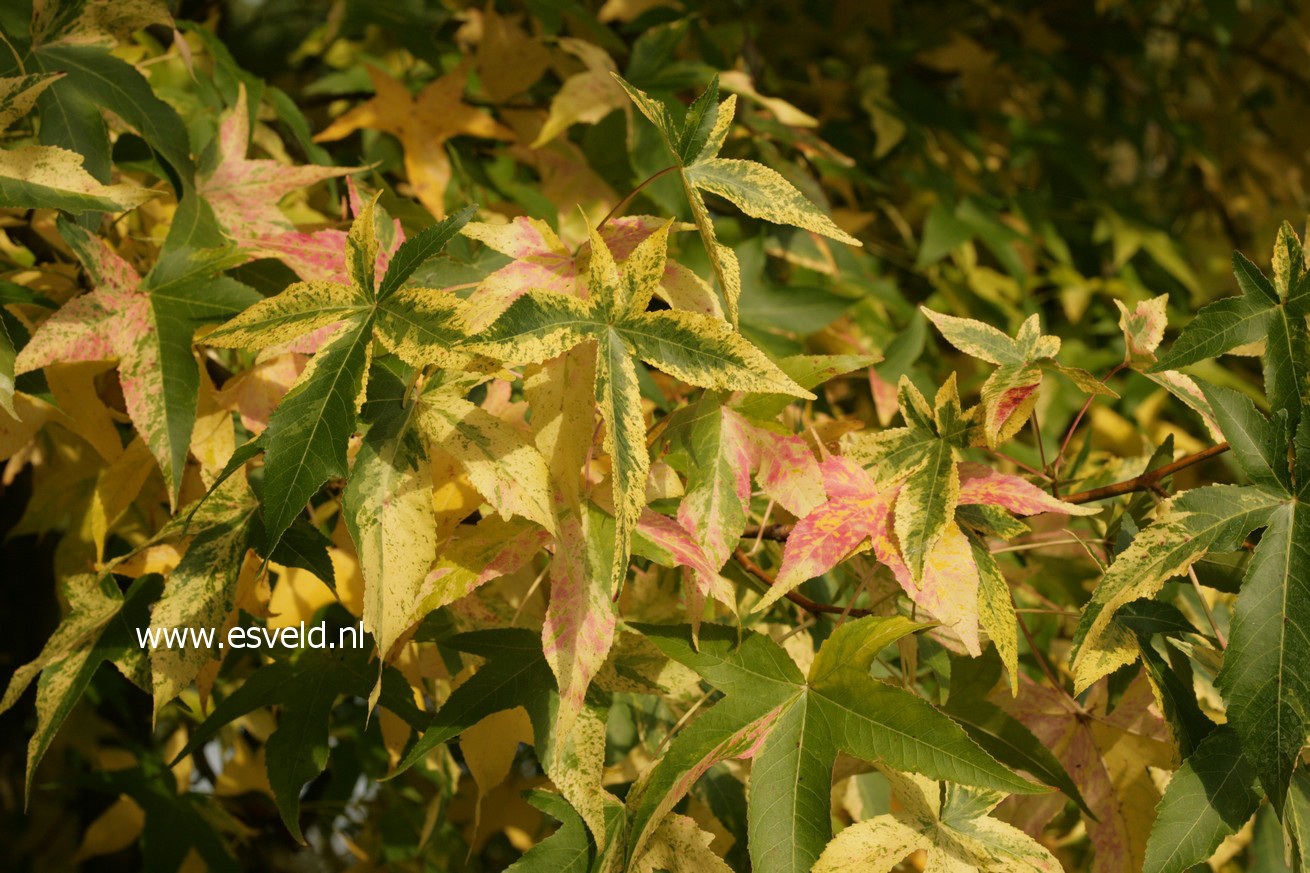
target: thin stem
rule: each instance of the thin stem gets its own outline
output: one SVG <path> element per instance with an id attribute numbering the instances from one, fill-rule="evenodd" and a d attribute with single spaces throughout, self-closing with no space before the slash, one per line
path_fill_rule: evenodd
<path id="1" fill-rule="evenodd" d="M 1097 395 L 1091 394 L 1087 399 L 1067 431 L 1052 467 L 1052 476 L 1058 481 L 1059 470 L 1064 456 L 1073 436 Z M 1099 381 L 1104 385 L 1126 366 L 1126 362 L 1121 362 Z"/>
<path id="2" fill-rule="evenodd" d="M 770 497 L 759 526 L 757 535 L 748 554 L 756 554 L 760 547 L 764 532 L 768 525 L 768 520 L 774 506 L 774 499 Z"/>
<path id="3" fill-rule="evenodd" d="M 1034 434 L 1036 440 L 1043 473 L 1047 478 L 1051 478 L 1049 465 L 1048 465 L 1037 411 L 1035 406 L 1032 411 L 1030 420 Z M 1053 480 L 1051 484 L 1053 493 L 1059 492 L 1056 484 Z"/>
<path id="4" fill-rule="evenodd" d="M 1188 570 L 1189 578 L 1209 624 L 1219 645 L 1221 650 L 1226 650 L 1227 644 L 1226 638 L 1217 625 L 1212 609 L 1201 589 L 1201 585 L 1193 566 L 1189 566 Z"/>
<path id="5" fill-rule="evenodd" d="M 1016 611 L 1017 623 L 1023 634 L 1036 661 L 1050 683 L 1061 695 L 1072 703 L 1077 710 L 1083 709 L 1072 697 L 1062 683 L 1057 678 L 1045 656 L 1037 646 L 1021 615 Z"/>
<path id="6" fill-rule="evenodd" d="M 624 208 L 639 193 L 652 182 L 671 172 L 680 169 L 676 164 L 655 173 L 639 184 L 613 207 L 600 222 L 597 227 L 598 232 Z"/>
<path id="7" fill-rule="evenodd" d="M 24 63 L 22 58 L 8 38 L 4 34 L 3 30 L 0 30 L 0 38 L 11 52 L 19 67 L 20 75 L 27 75 Z"/>
<path id="8" fill-rule="evenodd" d="M 1050 480 L 1051 477 L 1047 474 L 995 449 L 986 449 L 992 454 L 1015 465 L 1026 472 L 1034 476 L 1044 479 Z"/>

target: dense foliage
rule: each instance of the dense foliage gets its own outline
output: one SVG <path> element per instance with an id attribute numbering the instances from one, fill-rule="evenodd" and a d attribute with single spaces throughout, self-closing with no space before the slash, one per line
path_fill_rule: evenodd
<path id="1" fill-rule="evenodd" d="M 1078 871 L 1299 870 L 1310 863 L 1310 514 L 1310 252 L 1289 222 L 1305 214 L 1310 17 L 1277 3 L 687 3 L 640 1 L 166 3 L 162 0 L 22 0 L 0 6 L 0 409 L 5 573 L 0 798 L 8 869 L 574 871 Z"/>

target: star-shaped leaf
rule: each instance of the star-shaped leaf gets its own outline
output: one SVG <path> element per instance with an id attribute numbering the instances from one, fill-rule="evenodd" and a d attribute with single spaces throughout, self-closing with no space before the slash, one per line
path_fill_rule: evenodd
<path id="1" fill-rule="evenodd" d="M 645 311 L 665 272 L 668 224 L 635 247 L 621 274 L 609 246 L 592 230 L 588 283 L 589 297 L 584 300 L 559 292 L 531 291 L 516 299 L 495 322 L 468 344 L 467 350 L 508 362 L 541 363 L 583 343 L 596 343 L 595 399 L 605 426 L 604 447 L 611 460 L 616 543 L 612 575 L 617 589 L 627 571 L 631 535 L 643 508 L 649 461 L 634 358 L 639 358 L 688 384 L 724 389 L 784 393 L 802 397 L 812 396 L 785 376 L 769 359 L 723 322 L 701 314 L 675 310 Z"/>
<path id="2" fill-rule="evenodd" d="M 513 134 L 484 111 L 463 102 L 468 66 L 467 61 L 427 85 L 416 97 L 412 97 L 404 84 L 371 64 L 366 68 L 376 91 L 375 97 L 347 112 L 314 137 L 316 142 L 338 140 L 361 128 L 381 130 L 398 138 L 404 150 L 406 171 L 417 198 L 437 219 L 445 216 L 444 194 L 451 177 L 451 167 L 445 144 L 451 137 L 463 135 L 506 140 L 513 140 Z"/>
<path id="3" fill-rule="evenodd" d="M 753 161 L 717 158 L 726 138 L 735 111 L 736 95 L 731 95 L 721 104 L 717 101 L 718 79 L 690 106 L 681 125 L 676 124 L 664 104 L 615 75 L 641 113 L 655 125 L 675 160 L 697 229 L 702 237 L 723 297 L 728 320 L 736 327 L 738 320 L 738 301 L 741 291 L 740 269 L 734 251 L 717 240 L 711 218 L 701 192 L 706 191 L 729 200 L 749 216 L 805 229 L 858 247 L 861 243 L 836 225 L 777 171 Z"/>
<path id="4" fill-rule="evenodd" d="M 954 317 L 921 306 L 922 311 L 954 347 L 966 354 L 997 366 L 981 389 L 984 432 L 988 447 L 994 447 L 1013 436 L 1028 420 L 1036 404 L 1044 370 L 1051 369 L 1069 377 L 1081 389 L 1093 394 L 1114 395 L 1111 391 L 1085 371 L 1060 365 L 1054 359 L 1060 348 L 1059 337 L 1041 334 L 1039 317 L 1034 314 L 1025 321 L 1014 339 L 992 326 L 973 319 Z"/>
<path id="5" fill-rule="evenodd" d="M 100 239 L 79 226 L 62 220 L 58 227 L 88 273 L 96 289 L 73 299 L 42 324 L 14 361 L 17 375 L 56 363 L 116 359 L 127 413 L 160 465 L 172 500 L 177 497 L 189 448 L 199 389 L 199 372 L 192 351 L 192 335 L 201 324 L 230 316 L 258 298 L 257 292 L 219 273 L 242 259 L 225 250 L 165 252 L 144 280 Z"/>
<path id="6" fill-rule="evenodd" d="M 330 339 L 320 349 L 275 410 L 262 437 L 266 450 L 264 517 L 270 550 L 323 482 L 332 477 L 346 477 L 347 443 L 355 428 L 356 412 L 365 394 L 374 338 L 411 366 L 460 366 L 469 358 L 451 348 L 462 341 L 458 298 L 446 292 L 400 287 L 421 262 L 421 256 L 439 250 L 474 213 L 470 206 L 402 244 L 380 286 L 375 281 L 378 245 L 374 221 L 375 198 L 356 216 L 346 244 L 346 263 L 350 284 L 322 281 L 296 283 L 277 296 L 262 300 L 205 337 L 206 344 L 257 349 L 281 344 L 330 325 L 336 325 Z"/>
<path id="7" fill-rule="evenodd" d="M 629 793 L 628 857 L 639 857 L 660 821 L 712 765 L 731 757 L 752 757 L 748 813 L 752 867 L 758 871 L 809 870 L 831 837 L 829 810 L 832 771 L 838 752 L 966 785 L 1027 794 L 1040 789 L 998 764 L 971 741 L 957 725 L 926 702 L 904 690 L 872 678 L 869 667 L 880 651 L 904 636 L 929 626 L 901 618 L 866 617 L 840 626 L 822 646 L 805 676 L 782 648 L 765 636 L 720 625 L 702 625 L 698 649 L 687 626 L 633 625 L 667 655 L 694 670 L 726 697 L 677 734 L 663 757 Z"/>
<path id="8" fill-rule="evenodd" d="M 269 159 L 247 159 L 246 154 L 250 137 L 250 115 L 244 83 L 239 83 L 237 100 L 222 121 L 207 166 L 202 166 L 197 177 L 198 190 L 211 206 L 216 219 L 230 237 L 243 246 L 257 246 L 260 241 L 295 229 L 278 208 L 279 201 L 289 193 L 327 179 L 356 172 L 358 168 L 327 167 L 314 165 L 291 166 Z"/>
<path id="9" fill-rule="evenodd" d="M 1017 828 L 987 815 L 1005 795 L 965 788 L 879 767 L 901 804 L 896 812 L 867 819 L 845 828 L 827 845 L 814 868 L 814 873 L 888 873 L 915 850 L 925 852 L 924 873 L 1058 873 L 1063 869 L 1047 848 Z"/>

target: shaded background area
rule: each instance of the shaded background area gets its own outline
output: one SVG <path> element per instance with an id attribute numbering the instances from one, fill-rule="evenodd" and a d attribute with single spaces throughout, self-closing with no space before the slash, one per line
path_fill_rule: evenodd
<path id="1" fill-rule="evenodd" d="M 587 2 L 524 0 L 469 6 L 402 0 L 186 2 L 174 9 L 177 19 L 212 31 L 236 65 L 286 91 L 316 131 L 372 93 L 367 62 L 407 72 L 415 86 L 457 66 L 490 8 L 547 39 L 577 36 L 601 46 L 630 79 L 686 95 L 717 71 L 740 70 L 762 95 L 781 98 L 807 118 L 746 114 L 747 141 L 730 144 L 777 168 L 866 244 L 826 285 L 792 283 L 791 265 L 812 254 L 787 234 L 743 239 L 743 322 L 750 338 L 782 354 L 835 341 L 823 332 L 840 317 L 889 358 L 878 372 L 889 382 L 914 371 L 927 340 L 914 304 L 941 294 L 958 313 L 1011 330 L 1035 309 L 1081 365 L 1101 373 L 1118 358 L 1104 347 L 1119 334 L 1111 296 L 1133 301 L 1168 292 L 1175 320 L 1231 290 L 1230 252 L 1240 248 L 1262 263 L 1279 222 L 1305 220 L 1310 131 L 1310 5 L 1288 2 L 864 2 Z M 47 755 L 28 813 L 23 812 L 24 749 L 33 724 L 33 690 L 0 720 L 0 868 L 9 871 L 70 870 L 87 827 L 115 803 L 121 787 L 91 771 L 118 766 L 104 738 L 162 772 L 162 750 L 175 723 L 152 730 L 148 697 L 106 667 Z M 225 798 L 223 827 L 240 836 L 243 864 L 261 870 L 346 870 L 357 863 L 335 831 L 364 815 L 384 831 L 399 863 L 428 870 L 501 870 L 520 852 L 503 831 L 483 840 L 450 822 L 421 850 L 426 797 L 403 787 L 370 788 L 365 775 L 386 769 L 376 722 L 365 725 L 363 705 L 343 703 L 332 771 L 312 786 L 305 805 L 325 812 L 311 849 L 300 849 L 285 832 L 267 795 L 251 792 Z M 35 657 L 61 616 L 54 578 L 58 533 L 32 522 L 34 494 L 44 509 L 85 499 L 74 484 L 43 480 L 20 464 L 0 484 L 4 608 L 0 613 L 0 677 Z M 444 144 L 455 166 L 450 198 L 489 204 L 507 214 L 541 214 L 543 174 L 517 146 L 459 136 Z M 622 195 L 655 170 L 644 141 L 629 157 L 623 111 L 566 132 L 604 186 Z M 1097 423 L 1097 447 L 1137 452 L 1137 428 L 1194 442 L 1165 415 L 1139 406 L 1145 395 L 1126 395 L 1115 415 Z M 388 179 L 404 179 L 403 155 L 394 137 L 370 131 L 321 146 L 334 164 L 372 165 Z M 544 114 L 571 67 L 559 63 L 510 100 L 481 98 L 475 79 L 467 101 L 496 111 Z M 144 860 L 134 841 L 81 863 L 83 870 L 137 870 Z M 5 271 L 43 244 L 17 221 L 5 225 Z M 646 211 L 687 215 L 677 189 L 656 183 L 635 202 Z M 173 34 L 155 27 L 138 38 L 145 56 L 169 52 Z M 97 849 L 140 826 L 129 816 L 102 824 Z M 320 159 L 307 144 L 280 128 L 296 162 Z M 26 20 L 31 11 L 14 2 L 0 16 L 0 27 Z M 1256 370 L 1212 365 L 1214 381 L 1233 381 Z M 1252 850 L 1274 865 L 1282 849 L 1267 839 Z M 851 406 L 869 419 L 878 417 L 871 398 L 861 394 Z M 525 749 L 516 765 L 527 779 L 538 770 Z M 164 98 L 184 103 L 186 83 L 174 83 Z"/>

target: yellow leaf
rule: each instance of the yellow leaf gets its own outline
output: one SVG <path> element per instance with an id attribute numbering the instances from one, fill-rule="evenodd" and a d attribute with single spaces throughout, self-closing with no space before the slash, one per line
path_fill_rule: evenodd
<path id="1" fill-rule="evenodd" d="M 478 794 L 476 816 L 480 816 L 482 803 L 488 793 L 503 782 L 508 774 L 520 743 L 532 744 L 533 739 L 532 728 L 526 711 L 522 706 L 489 715 L 462 733 L 459 741 L 461 751 L 477 786 Z"/>
<path id="2" fill-rule="evenodd" d="M 83 834 L 81 843 L 73 858 L 73 862 L 79 862 L 95 857 L 116 853 L 135 843 L 143 831 L 145 820 L 144 810 L 128 795 L 121 796 L 90 824 Z"/>
<path id="3" fill-rule="evenodd" d="M 462 101 L 469 66 L 467 60 L 426 86 L 416 97 L 412 97 L 404 84 L 371 64 L 367 69 L 377 96 L 345 113 L 314 138 L 318 142 L 338 140 L 361 128 L 382 130 L 398 138 L 404 150 L 406 171 L 417 198 L 437 219 L 445 216 L 444 193 L 451 176 L 451 166 L 444 145 L 452 136 L 465 135 L 494 139 L 512 140 L 513 134 L 485 112 Z"/>
<path id="4" fill-rule="evenodd" d="M 114 423 L 114 418 L 97 391 L 95 377 L 114 366 L 110 362 L 56 363 L 45 368 L 45 376 L 59 408 L 57 421 L 85 440 L 107 461 L 114 461 L 122 451 L 122 444 Z"/>
<path id="5" fill-rule="evenodd" d="M 540 79 L 550 63 L 550 54 L 539 38 L 529 35 L 518 23 L 519 16 L 500 16 L 489 2 L 481 17 L 482 34 L 476 56 L 478 74 L 489 97 L 496 102 L 501 102 L 528 89 Z"/>
<path id="6" fill-rule="evenodd" d="M 547 121 L 531 146 L 539 149 L 575 123 L 595 124 L 616 109 L 626 109 L 629 104 L 626 94 L 611 74 L 617 69 L 605 50 L 589 42 L 571 37 L 564 37 L 559 40 L 560 47 L 579 58 L 587 68 L 567 78 L 552 100 Z"/>
<path id="7" fill-rule="evenodd" d="M 156 469 L 156 462 L 149 448 L 141 438 L 137 437 L 115 460 L 101 471 L 93 494 L 89 511 L 93 539 L 95 544 L 97 561 L 103 561 L 105 543 L 109 530 L 118 519 L 136 498 L 150 473 Z"/>

